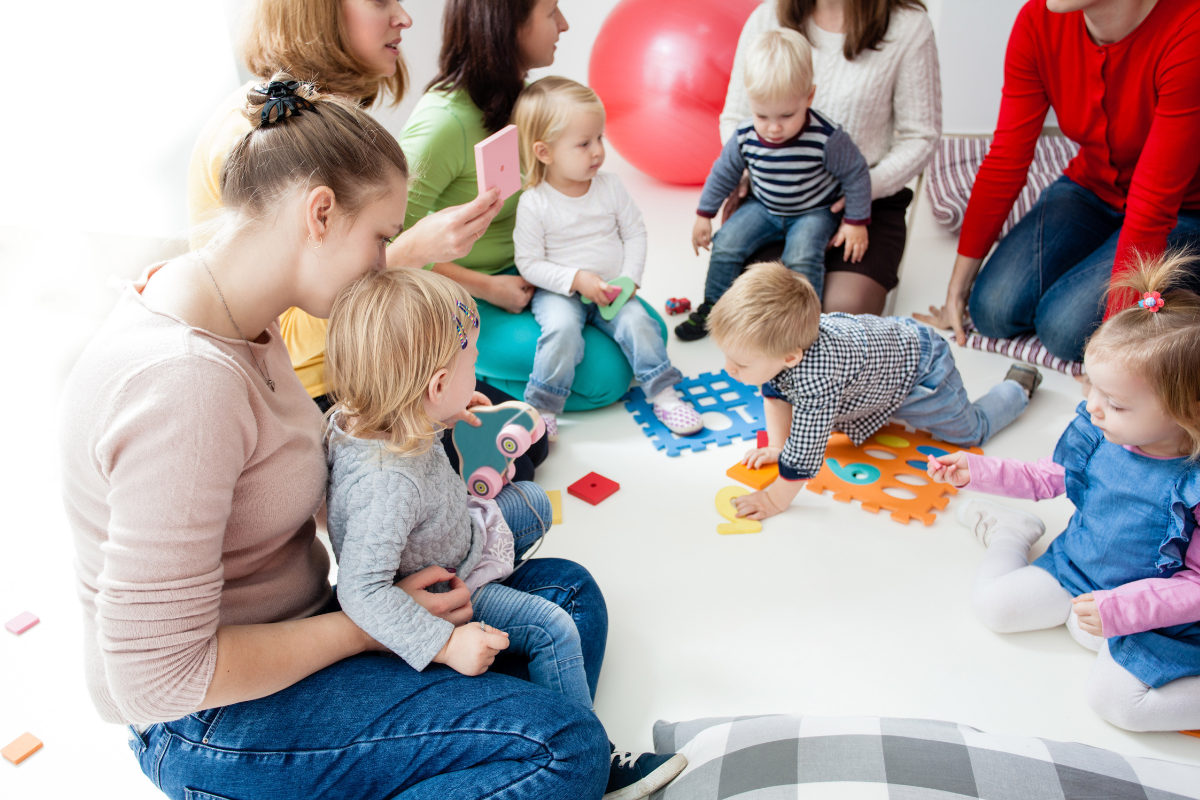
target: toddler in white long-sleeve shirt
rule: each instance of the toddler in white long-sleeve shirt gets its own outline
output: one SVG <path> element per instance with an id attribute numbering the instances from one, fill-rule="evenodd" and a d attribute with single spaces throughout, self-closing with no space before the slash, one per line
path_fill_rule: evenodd
<path id="1" fill-rule="evenodd" d="M 640 286 L 646 253 L 646 233 L 640 212 L 615 174 L 598 172 L 604 160 L 604 107 L 592 90 L 566 78 L 550 77 L 534 82 L 522 92 L 514 110 L 528 179 L 518 207 L 514 240 L 516 265 L 522 276 L 537 287 L 531 308 L 542 330 L 524 400 L 539 410 L 553 441 L 557 433 L 556 415 L 562 411 L 584 350 L 583 327 L 590 323 L 615 340 L 625 354 L 658 419 L 677 435 L 691 435 L 704 428 L 698 412 L 674 391 L 683 376 L 670 362 L 659 324 L 633 296 L 610 321 L 598 312 L 609 303 L 610 281 L 623 276 Z"/>

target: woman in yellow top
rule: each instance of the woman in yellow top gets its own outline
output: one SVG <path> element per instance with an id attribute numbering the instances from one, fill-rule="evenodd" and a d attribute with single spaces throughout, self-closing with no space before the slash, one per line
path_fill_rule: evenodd
<path id="1" fill-rule="evenodd" d="M 198 249 L 215 229 L 221 212 L 220 175 L 229 152 L 252 128 L 242 112 L 248 89 L 276 72 L 286 70 L 301 80 L 313 82 L 324 92 L 342 95 L 367 108 L 386 90 L 394 104 L 401 100 L 407 87 L 407 73 L 399 49 L 402 31 L 413 23 L 397 0 L 254 0 L 238 45 L 240 54 L 251 73 L 259 77 L 231 94 L 216 110 L 201 133 L 193 151 L 188 178 L 188 204 L 192 249 Z M 451 261 L 466 255 L 502 207 L 494 190 L 460 206 L 449 207 L 407 227 L 387 248 L 388 267 L 420 267 L 430 263 Z M 323 409 L 327 408 L 324 363 L 326 323 L 293 307 L 280 318 L 281 333 L 300 381 Z"/>

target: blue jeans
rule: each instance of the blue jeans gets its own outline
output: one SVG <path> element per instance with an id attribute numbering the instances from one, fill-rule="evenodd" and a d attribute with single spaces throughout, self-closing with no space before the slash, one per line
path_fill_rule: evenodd
<path id="1" fill-rule="evenodd" d="M 807 278 L 816 290 L 818 298 L 822 296 L 825 271 L 826 246 L 839 227 L 841 215 L 830 212 L 828 208 L 815 209 L 795 216 L 782 216 L 771 213 L 758 199 L 751 197 L 746 199 L 714 235 L 705 289 L 705 302 L 715 303 L 725 293 L 742 271 L 747 258 L 761 247 L 779 241 L 785 242 L 782 260 L 785 266 Z"/>
<path id="2" fill-rule="evenodd" d="M 990 389 L 983 397 L 972 403 L 964 387 L 948 344 L 931 330 L 911 319 L 903 319 L 905 323 L 916 329 L 920 340 L 920 357 L 917 382 L 894 415 L 916 428 L 927 431 L 948 442 L 965 446 L 983 445 L 994 434 L 1012 422 L 1024 412 L 1030 401 L 1022 386 L 1015 381 L 1005 380 Z"/>
<path id="3" fill-rule="evenodd" d="M 1062 359 L 1082 360 L 1085 343 L 1102 320 L 1124 214 L 1112 208 L 1091 191 L 1063 176 L 1044 190 L 1029 213 L 1002 239 L 976 278 L 969 302 L 970 317 L 978 330 L 986 336 L 1005 338 L 1036 332 L 1050 353 Z M 1200 247 L 1200 212 L 1180 210 L 1175 228 L 1168 234 L 1168 246 Z"/>
<path id="4" fill-rule="evenodd" d="M 557 414 L 562 412 L 574 378 L 575 369 L 584 356 L 583 327 L 590 323 L 617 342 L 629 362 L 635 377 L 648 398 L 680 382 L 684 376 L 670 363 L 660 326 L 638 301 L 627 302 L 610 322 L 603 319 L 596 304 L 584 305 L 577 295 L 569 297 L 538 288 L 532 299 L 531 310 L 541 329 L 535 353 L 533 370 L 523 400 L 536 408 Z"/>
<path id="5" fill-rule="evenodd" d="M 402 797 L 406 800 L 553 797 L 600 798 L 607 783 L 610 747 L 603 727 L 591 711 L 568 698 L 502 672 L 523 672 L 520 659 L 499 660 L 487 674 L 471 678 L 434 663 L 420 673 L 392 654 L 367 653 L 340 661 L 268 697 L 195 713 L 174 722 L 154 724 L 129 742 L 145 774 L 170 798 L 191 800 L 325 797 L 352 798 Z M 589 573 L 579 565 L 561 559 L 535 559 L 522 564 L 502 585 L 547 600 L 566 612 L 578 631 L 590 692 L 594 694 L 605 649 L 607 614 L 602 594 Z M 518 557 L 541 537 L 543 528 L 517 493 L 506 488 L 497 499 L 515 535 Z M 545 494 L 522 482 L 521 487 L 545 521 L 551 519 Z M 524 509 L 510 519 L 509 509 Z"/>
<path id="6" fill-rule="evenodd" d="M 475 619 L 509 633 L 510 643 L 505 655 L 521 657 L 526 662 L 529 678 L 533 683 L 564 695 L 587 708 L 592 708 L 594 686 L 589 682 L 579 632 L 570 614 L 554 601 L 499 583 L 490 583 L 479 588 L 472 598 Z M 504 486 L 496 500 L 517 542 L 535 542 L 549 528 L 552 518 L 552 507 L 544 490 L 533 482 Z"/>

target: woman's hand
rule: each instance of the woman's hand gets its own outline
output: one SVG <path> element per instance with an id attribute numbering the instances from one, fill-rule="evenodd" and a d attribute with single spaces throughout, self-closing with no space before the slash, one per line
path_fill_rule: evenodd
<path id="1" fill-rule="evenodd" d="M 941 456 L 928 456 L 927 473 L 936 483 L 948 483 L 956 487 L 960 488 L 968 484 L 970 480 L 970 473 L 968 467 L 968 454 L 964 451 L 959 451 Z"/>
<path id="2" fill-rule="evenodd" d="M 456 422 L 460 420 L 466 421 L 470 425 L 474 427 L 479 427 L 482 423 L 475 414 L 471 413 L 471 409 L 482 406 L 488 406 L 492 405 L 490 398 L 480 392 L 474 392 L 465 409 L 442 422 L 449 427 L 453 427 Z"/>
<path id="3" fill-rule="evenodd" d="M 842 222 L 830 243 L 833 248 L 844 244 L 844 262 L 857 263 L 861 261 L 868 247 L 868 235 L 866 226 Z"/>
<path id="4" fill-rule="evenodd" d="M 430 263 L 450 262 L 467 255 L 503 206 L 498 189 L 492 188 L 467 204 L 445 208 L 418 221 L 387 247 L 387 266 L 420 268 Z"/>
<path id="5" fill-rule="evenodd" d="M 1098 637 L 1105 637 L 1102 622 L 1093 593 L 1087 593 L 1072 599 L 1073 611 L 1077 617 L 1080 629 Z"/>
<path id="6" fill-rule="evenodd" d="M 741 204 L 744 199 L 748 196 L 750 185 L 750 180 L 748 172 L 744 170 L 741 178 L 738 184 L 728 197 L 724 203 L 721 220 L 723 225 Z"/>
<path id="7" fill-rule="evenodd" d="M 947 292 L 946 304 L 942 307 L 930 306 L 928 315 L 914 312 L 913 317 L 919 321 L 936 328 L 944 330 L 950 329 L 954 331 L 957 343 L 961 346 L 965 345 L 966 339 L 963 323 L 967 310 L 967 305 L 974 280 L 982 263 L 982 259 L 970 258 L 958 254 Z"/>
<path id="8" fill-rule="evenodd" d="M 470 676 L 476 676 L 484 673 L 490 667 L 498 653 L 509 646 L 509 634 L 481 623 L 471 623 L 454 629 L 449 640 L 432 660 L 436 663 L 446 664 L 459 673 Z"/>
<path id="9" fill-rule="evenodd" d="M 485 279 L 478 296 L 488 302 L 513 314 L 520 313 L 529 303 L 536 288 L 519 275 L 495 275 L 491 276 L 479 276 Z"/>
<path id="10" fill-rule="evenodd" d="M 693 229 L 692 236 L 692 241 L 694 252 L 697 256 L 700 249 L 710 250 L 712 239 L 712 224 L 710 219 L 701 216 L 697 216 Z"/>
<path id="11" fill-rule="evenodd" d="M 778 463 L 779 457 L 782 451 L 782 447 L 768 447 L 757 448 L 747 451 L 741 463 L 748 468 L 753 469 L 757 469 L 771 464 Z"/>
<path id="12" fill-rule="evenodd" d="M 464 625 L 472 619 L 473 611 L 470 600 L 470 592 L 465 583 L 454 572 L 438 566 L 430 566 L 408 576 L 394 585 L 403 590 L 430 613 L 457 626 Z M 428 587 L 441 582 L 448 582 L 450 591 L 443 593 L 432 593 L 427 591 Z"/>

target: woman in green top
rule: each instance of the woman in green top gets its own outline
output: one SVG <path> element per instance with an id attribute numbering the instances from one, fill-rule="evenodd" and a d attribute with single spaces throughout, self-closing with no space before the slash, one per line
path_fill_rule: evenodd
<path id="1" fill-rule="evenodd" d="M 402 148 L 417 168 L 409 186 L 406 227 L 443 208 L 472 201 L 478 193 L 473 146 L 507 125 L 529 70 L 553 64 L 558 37 L 569 28 L 556 0 L 448 0 L 444 14 L 443 42 L 438 73 L 415 108 L 400 137 Z M 521 397 L 531 372 L 539 327 L 527 309 L 535 288 L 515 272 L 513 235 L 520 192 L 509 198 L 466 257 L 432 265 L 433 270 L 458 282 L 479 300 L 483 330 L 479 342 L 478 377 L 506 393 Z M 586 356 L 576 369 L 567 411 L 601 407 L 616 401 L 627 392 L 632 374 L 617 344 L 590 325 L 584 331 Z"/>
<path id="2" fill-rule="evenodd" d="M 506 125 L 529 70 L 553 64 L 557 39 L 569 28 L 556 0 L 448 0 L 444 14 L 443 45 L 439 60 L 439 73 L 416 106 L 401 135 L 401 146 L 420 172 L 410 183 L 406 228 L 433 211 L 471 201 L 478 193 L 473 146 Z M 452 278 L 476 297 L 514 314 L 527 307 L 535 288 L 517 274 L 501 274 L 514 265 L 513 233 L 519 193 L 511 196 L 467 256 L 451 262 L 433 264 L 434 271 Z"/>

